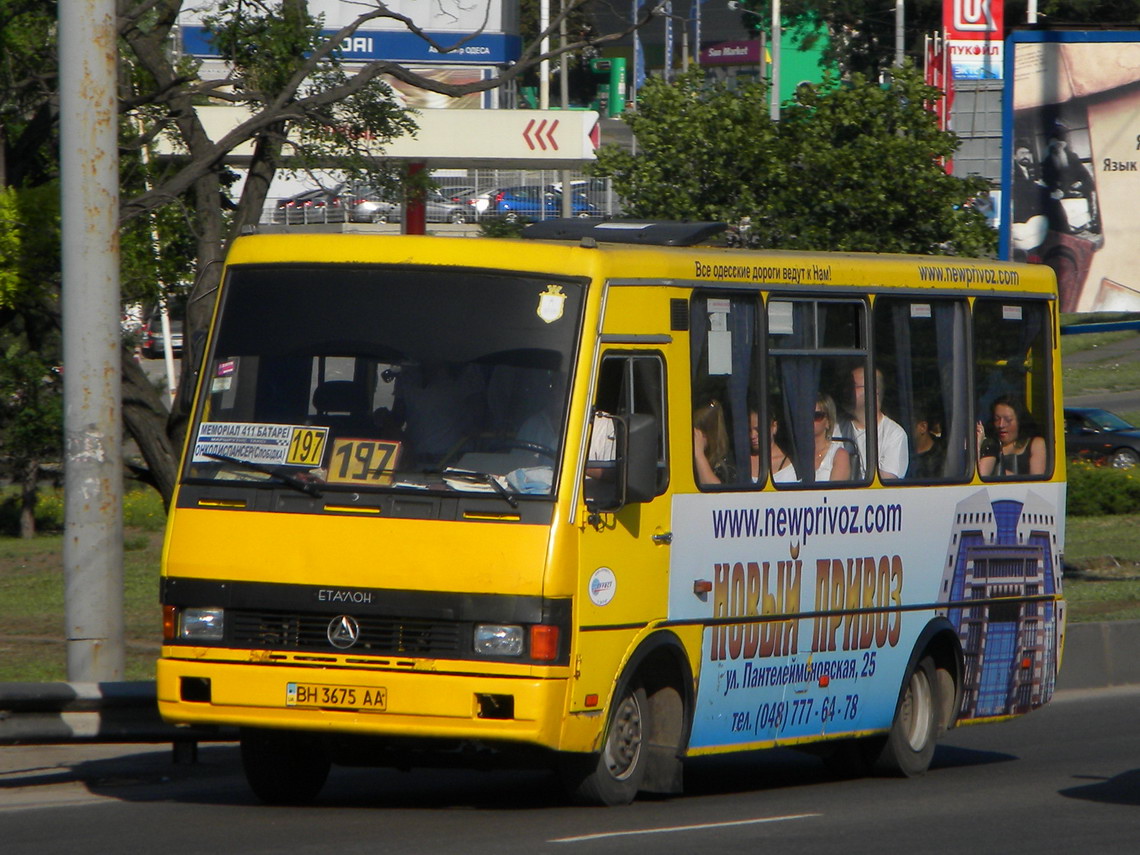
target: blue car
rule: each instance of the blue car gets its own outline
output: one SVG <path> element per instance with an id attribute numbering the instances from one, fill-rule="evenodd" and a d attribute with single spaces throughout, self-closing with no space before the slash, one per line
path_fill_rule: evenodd
<path id="1" fill-rule="evenodd" d="M 557 218 L 562 215 L 562 194 L 552 187 L 522 186 L 500 188 L 490 193 L 487 213 L 504 217 L 508 219 L 524 218 L 531 219 L 544 219 Z M 579 217 L 593 217 L 599 215 L 595 206 L 591 204 L 584 192 L 575 191 L 572 198 L 572 215 Z"/>

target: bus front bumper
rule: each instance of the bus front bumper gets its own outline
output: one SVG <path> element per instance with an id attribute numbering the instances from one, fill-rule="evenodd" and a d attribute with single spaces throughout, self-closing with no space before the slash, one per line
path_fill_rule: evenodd
<path id="1" fill-rule="evenodd" d="M 505 741 L 569 751 L 591 750 L 592 734 L 582 733 L 570 741 L 583 743 L 568 746 L 563 729 L 566 710 L 567 678 L 514 677 L 416 671 L 311 668 L 275 665 L 163 658 L 158 661 L 157 686 L 159 710 L 164 719 L 174 723 L 259 727 L 397 738 Z"/>

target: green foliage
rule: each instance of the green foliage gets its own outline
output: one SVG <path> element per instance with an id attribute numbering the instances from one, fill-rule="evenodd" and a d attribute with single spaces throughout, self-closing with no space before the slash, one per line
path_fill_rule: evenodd
<path id="1" fill-rule="evenodd" d="M 1083 516 L 1129 514 L 1140 513 L 1140 471 L 1133 469 L 1121 470 L 1085 462 L 1070 462 L 1068 468 L 1067 513 L 1072 516 Z"/>
<path id="2" fill-rule="evenodd" d="M 479 228 L 481 237 L 498 238 L 517 238 L 521 236 L 522 232 L 528 221 L 522 218 L 510 219 L 503 217 L 485 217 L 479 221 Z"/>
<path id="3" fill-rule="evenodd" d="M 165 527 L 166 514 L 160 494 L 151 487 L 127 488 L 123 498 L 123 526 L 128 529 L 136 529 L 146 532 L 160 532 Z M 38 490 L 35 511 L 36 530 L 40 533 L 62 532 L 64 528 L 64 493 L 58 487 Z M 11 488 L 0 492 L 0 536 L 19 536 L 19 512 L 20 498 L 18 490 Z M 137 541 L 137 536 L 128 540 Z"/>
<path id="4" fill-rule="evenodd" d="M 996 236 L 970 202 L 986 190 L 984 179 L 948 176 L 940 162 L 957 148 L 957 138 L 938 129 L 936 119 L 926 107 L 939 96 L 913 68 L 904 68 L 884 86 L 855 75 L 848 83 L 801 87 L 795 101 L 784 106 L 779 123 L 769 120 L 766 85 L 756 83 L 731 91 L 721 83 L 707 84 L 698 70 L 669 85 L 655 79 L 642 88 L 638 111 L 627 118 L 637 140 L 637 156 L 607 146 L 600 151 L 593 173 L 610 175 L 631 216 L 673 219 L 748 221 L 753 244 L 775 248 L 989 255 L 996 248 Z"/>
<path id="5" fill-rule="evenodd" d="M 0 308 L 40 308 L 56 302 L 61 278 L 59 199 L 59 185 L 55 181 L 34 187 L 24 188 L 7 187 L 0 189 Z"/>
<path id="6" fill-rule="evenodd" d="M 62 449 L 62 381 L 59 373 L 38 354 L 27 351 L 24 341 L 9 341 L 0 361 L 0 451 L 16 475 L 21 475 L 27 461 L 60 460 Z"/>
<path id="7" fill-rule="evenodd" d="M 636 218 L 718 220 L 736 221 L 761 209 L 761 199 L 774 180 L 777 129 L 768 118 L 766 102 L 768 89 L 764 84 L 751 84 L 732 91 L 719 82 L 706 87 L 700 70 L 683 75 L 673 85 L 652 77 L 639 92 L 638 110 L 624 116 L 637 140 L 637 154 L 608 145 L 599 150 L 593 174 L 612 176 L 617 194 L 624 200 L 627 213 Z"/>
<path id="8" fill-rule="evenodd" d="M 205 17 L 204 21 L 221 55 L 225 57 L 241 72 L 247 89 L 259 95 L 271 96 L 285 88 L 290 79 L 301 69 L 306 56 L 320 44 L 322 19 L 308 15 L 307 4 L 295 1 L 272 4 L 239 0 L 223 0 L 217 6 L 217 14 Z"/>
<path id="9" fill-rule="evenodd" d="M 350 77 L 343 70 L 339 52 L 334 50 L 309 67 L 313 56 L 323 46 L 322 17 L 311 17 L 303 0 L 283 0 L 277 3 L 242 0 L 222 0 L 217 13 L 204 21 L 223 55 L 228 57 L 243 80 L 242 91 L 254 109 L 261 109 L 291 88 L 299 74 L 308 74 L 303 88 L 285 101 L 294 103 L 307 92 L 323 92 L 345 87 Z M 289 171 L 304 171 L 336 162 L 339 169 L 354 180 L 369 180 L 376 187 L 390 187 L 393 183 L 390 167 L 369 153 L 375 146 L 402 134 L 415 134 L 416 126 L 411 114 L 403 108 L 388 84 L 378 77 L 321 110 L 309 110 L 278 129 L 278 141 L 288 139 L 288 152 L 292 158 Z"/>

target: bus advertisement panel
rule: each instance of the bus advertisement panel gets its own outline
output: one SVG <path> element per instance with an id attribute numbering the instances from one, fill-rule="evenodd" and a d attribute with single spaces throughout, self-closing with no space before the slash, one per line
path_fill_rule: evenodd
<path id="1" fill-rule="evenodd" d="M 698 694 L 690 744 L 693 749 L 738 748 L 762 742 L 790 742 L 888 727 L 895 710 L 895 695 L 920 636 L 934 622 L 949 621 L 959 636 L 966 665 L 959 721 L 1024 713 L 1050 700 L 1055 684 L 1065 615 L 1052 602 L 1060 589 L 1061 565 L 1057 547 L 1063 497 L 1055 484 L 946 488 L 933 495 L 888 488 L 870 494 L 786 493 L 761 506 L 746 494 L 686 495 L 674 499 L 674 542 L 670 586 L 670 621 L 705 623 Z M 976 599 L 978 606 L 947 608 L 947 604 Z"/>

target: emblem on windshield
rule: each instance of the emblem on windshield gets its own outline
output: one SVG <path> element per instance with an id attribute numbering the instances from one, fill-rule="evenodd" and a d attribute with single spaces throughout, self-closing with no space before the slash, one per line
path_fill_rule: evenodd
<path id="1" fill-rule="evenodd" d="M 545 291 L 540 294 L 537 312 L 540 319 L 549 324 L 560 319 L 563 315 L 566 296 L 563 292 L 561 285 L 550 284 Z"/>
<path id="2" fill-rule="evenodd" d="M 346 649 L 351 647 L 359 640 L 360 630 L 358 622 L 352 617 L 348 615 L 341 615 L 330 620 L 327 631 L 327 638 L 332 645 L 339 649 Z"/>

